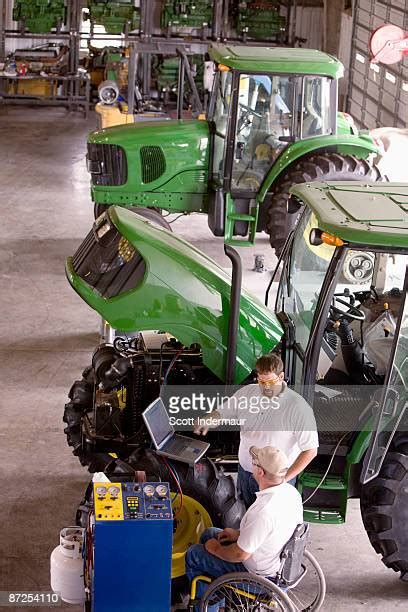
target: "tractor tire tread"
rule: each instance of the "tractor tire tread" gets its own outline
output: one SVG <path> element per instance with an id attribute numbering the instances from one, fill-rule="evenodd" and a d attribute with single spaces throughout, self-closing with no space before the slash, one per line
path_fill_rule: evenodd
<path id="1" fill-rule="evenodd" d="M 349 181 L 365 180 L 374 181 L 381 180 L 380 172 L 376 167 L 369 164 L 366 160 L 357 158 L 351 155 L 342 155 L 332 152 L 315 154 L 302 159 L 291 167 L 277 182 L 270 194 L 267 215 L 266 230 L 270 237 L 271 246 L 275 249 L 277 256 L 281 253 L 287 237 L 295 225 L 298 217 L 297 213 L 291 214 L 287 213 L 287 201 L 289 197 L 289 189 L 295 184 L 316 181 L 344 180 Z"/>

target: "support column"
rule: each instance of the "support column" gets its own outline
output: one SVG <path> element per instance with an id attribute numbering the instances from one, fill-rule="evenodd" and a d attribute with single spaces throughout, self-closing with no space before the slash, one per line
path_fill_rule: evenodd
<path id="1" fill-rule="evenodd" d="M 323 50 L 328 53 L 338 57 L 339 53 L 341 29 L 342 14 L 345 7 L 345 0 L 324 0 L 324 21 L 323 44 Z"/>

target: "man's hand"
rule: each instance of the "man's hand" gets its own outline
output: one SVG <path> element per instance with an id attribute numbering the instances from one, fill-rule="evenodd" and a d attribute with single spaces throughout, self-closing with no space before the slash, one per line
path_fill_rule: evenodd
<path id="1" fill-rule="evenodd" d="M 216 556 L 220 546 L 219 542 L 214 538 L 208 539 L 204 546 L 207 551 L 208 552 Z"/>
<path id="2" fill-rule="evenodd" d="M 204 435 L 204 436 L 208 433 L 209 427 L 204 425 L 200 424 L 200 419 L 201 418 L 197 417 L 194 420 L 194 425 L 193 432 L 198 435 Z"/>
<path id="3" fill-rule="evenodd" d="M 219 542 L 227 541 L 232 542 L 236 542 L 238 539 L 239 535 L 239 531 L 232 528 L 225 528 L 224 530 L 219 533 L 217 537 Z"/>
<path id="4" fill-rule="evenodd" d="M 205 436 L 208 432 L 210 428 L 209 426 L 204 423 L 203 425 L 202 421 L 206 418 L 217 419 L 221 418 L 218 412 L 219 411 L 213 411 L 212 413 L 204 415 L 206 416 L 204 417 L 196 417 L 194 421 L 194 427 L 193 432 L 196 434 Z"/>
<path id="5" fill-rule="evenodd" d="M 236 542 L 232 542 L 229 546 L 222 546 L 219 541 L 214 538 L 207 540 L 204 546 L 207 552 L 223 560 L 235 563 L 241 562 L 246 560 L 250 558 L 251 554 L 247 552 L 240 548 Z"/>
<path id="6" fill-rule="evenodd" d="M 294 462 L 289 468 L 285 477 L 285 481 L 287 482 L 295 477 L 306 468 L 307 465 L 316 457 L 317 453 L 317 449 L 311 449 L 309 450 L 302 451 Z"/>

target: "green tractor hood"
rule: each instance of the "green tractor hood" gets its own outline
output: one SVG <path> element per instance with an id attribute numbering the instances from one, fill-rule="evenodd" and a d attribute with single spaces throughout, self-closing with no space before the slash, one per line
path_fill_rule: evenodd
<path id="1" fill-rule="evenodd" d="M 94 227 L 73 257 L 67 259 L 66 270 L 69 281 L 78 294 L 114 328 L 126 332 L 149 330 L 163 330 L 172 334 L 187 347 L 196 342 L 201 345 L 204 365 L 224 381 L 227 354 L 231 277 L 211 259 L 190 244 L 166 230 L 143 220 L 131 211 L 118 207 L 112 207 L 94 223 Z M 273 349 L 282 337 L 282 329 L 276 317 L 257 298 L 242 290 L 240 309 L 235 383 L 241 383 L 250 373 L 258 356 Z"/>
<path id="2" fill-rule="evenodd" d="M 105 204 L 152 206 L 160 206 L 170 210 L 185 210 L 200 211 L 205 207 L 208 188 L 209 144 L 209 128 L 207 122 L 194 120 L 161 120 L 139 122 L 132 125 L 117 126 L 93 132 L 88 136 L 88 167 L 92 177 L 92 198 L 96 203 Z"/>

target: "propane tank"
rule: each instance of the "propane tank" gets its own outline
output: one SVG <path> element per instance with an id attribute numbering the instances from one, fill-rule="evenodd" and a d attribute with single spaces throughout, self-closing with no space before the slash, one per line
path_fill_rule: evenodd
<path id="1" fill-rule="evenodd" d="M 115 81 L 111 80 L 106 80 L 99 84 L 98 91 L 98 95 L 100 100 L 103 104 L 110 105 L 114 104 L 117 100 L 120 93 L 118 85 Z"/>
<path id="2" fill-rule="evenodd" d="M 85 601 L 84 568 L 84 561 L 82 557 L 82 553 L 84 541 L 85 529 L 78 527 L 66 527 L 60 531 L 60 544 L 52 551 L 50 559 L 51 587 L 53 591 L 59 594 L 64 602 L 72 604 L 83 604 Z"/>

